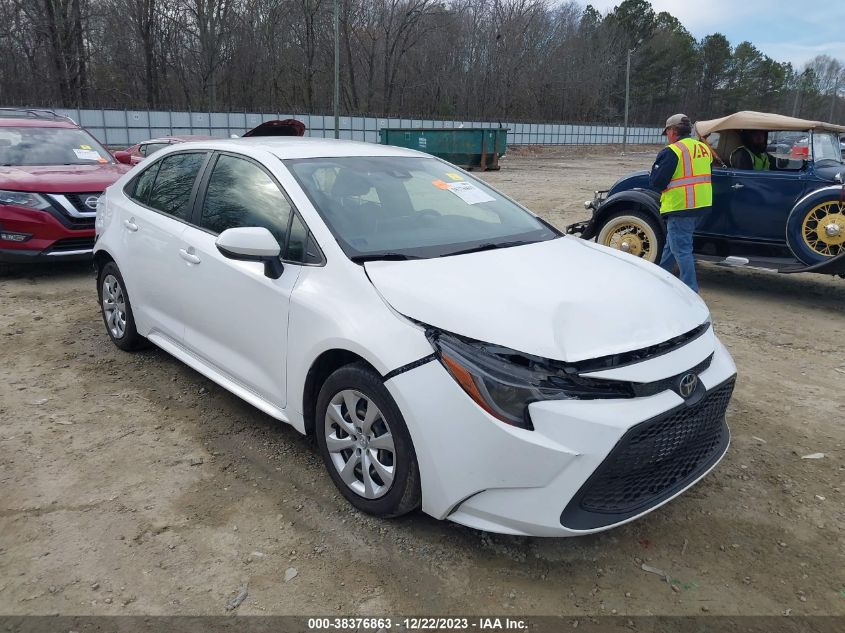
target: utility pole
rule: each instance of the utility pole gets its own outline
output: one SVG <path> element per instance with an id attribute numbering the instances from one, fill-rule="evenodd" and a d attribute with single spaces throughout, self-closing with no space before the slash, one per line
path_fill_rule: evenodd
<path id="1" fill-rule="evenodd" d="M 340 58 L 339 35 L 339 0 L 334 0 L 334 84 L 333 103 L 334 125 L 334 138 L 339 140 L 339 62 Z"/>
<path id="2" fill-rule="evenodd" d="M 828 121 L 832 123 L 833 121 L 837 96 L 839 85 L 839 75 L 837 74 L 835 81 L 834 86 L 831 97 L 830 114 Z"/>
<path id="3" fill-rule="evenodd" d="M 797 118 L 799 102 L 803 86 L 805 79 L 805 75 L 806 74 L 802 73 L 799 80 L 797 85 L 795 99 L 793 105 L 792 116 Z"/>
<path id="4" fill-rule="evenodd" d="M 630 78 L 631 56 L 635 49 L 631 48 L 627 52 L 626 78 L 625 101 L 624 118 L 623 145 L 622 154 L 625 154 L 627 147 L 627 142 L 629 118 L 629 108 L 630 86 Z"/>

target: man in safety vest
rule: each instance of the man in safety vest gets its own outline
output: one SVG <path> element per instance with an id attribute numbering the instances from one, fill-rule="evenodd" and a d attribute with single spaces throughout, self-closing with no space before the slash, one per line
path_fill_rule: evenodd
<path id="1" fill-rule="evenodd" d="M 768 143 L 767 132 L 763 130 L 742 130 L 740 134 L 743 145 L 737 148 L 731 153 L 730 160 L 731 167 L 736 169 L 755 170 L 762 170 L 766 171 L 774 168 L 774 159 L 766 151 Z"/>
<path id="2" fill-rule="evenodd" d="M 650 174 L 650 188 L 661 193 L 660 204 L 660 214 L 666 220 L 667 236 L 660 265 L 671 273 L 677 261 L 681 280 L 698 293 L 698 289 L 693 254 L 693 233 L 699 218 L 712 207 L 711 169 L 712 155 L 707 145 L 690 137 L 692 126 L 689 118 L 683 114 L 676 114 L 668 118 L 662 135 L 667 136 L 668 144 L 657 156 Z"/>

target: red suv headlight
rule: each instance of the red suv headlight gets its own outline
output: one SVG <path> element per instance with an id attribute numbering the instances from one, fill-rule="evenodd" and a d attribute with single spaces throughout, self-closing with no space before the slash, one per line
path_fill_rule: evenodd
<path id="1" fill-rule="evenodd" d="M 21 192 L 16 191 L 0 190 L 0 204 L 12 205 L 36 209 L 45 209 L 51 206 L 49 202 L 44 197 L 37 193 Z"/>

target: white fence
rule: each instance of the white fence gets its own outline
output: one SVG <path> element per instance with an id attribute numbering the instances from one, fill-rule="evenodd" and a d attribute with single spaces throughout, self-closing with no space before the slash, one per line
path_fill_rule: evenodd
<path id="1" fill-rule="evenodd" d="M 225 137 L 235 134 L 239 135 L 266 120 L 294 118 L 306 124 L 308 136 L 332 138 L 334 134 L 334 118 L 330 116 L 287 113 L 235 113 L 78 109 L 54 109 L 57 113 L 69 116 L 86 128 L 102 142 L 111 146 L 126 146 L 155 137 L 168 135 L 197 134 Z M 508 128 L 508 143 L 514 145 L 534 144 L 541 145 L 577 144 L 581 145 L 623 143 L 623 128 L 619 125 L 548 123 L 531 123 L 500 121 L 429 120 L 402 118 L 383 118 L 342 116 L 340 120 L 340 138 L 378 143 L 380 128 L 448 128 L 457 127 Z M 628 129 L 628 144 L 659 144 L 663 142 L 661 135 L 662 128 L 637 126 Z"/>

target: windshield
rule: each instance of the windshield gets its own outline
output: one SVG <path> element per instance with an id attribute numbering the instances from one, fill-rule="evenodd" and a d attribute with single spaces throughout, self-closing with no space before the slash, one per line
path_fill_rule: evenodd
<path id="1" fill-rule="evenodd" d="M 76 128 L 29 127 L 0 127 L 0 165 L 7 166 L 81 165 L 104 164 L 113 162 L 109 153 L 86 131 Z"/>
<path id="2" fill-rule="evenodd" d="M 359 259 L 436 257 L 460 252 L 509 246 L 552 239 L 559 236 L 558 232 L 513 202 L 505 198 L 478 180 L 435 157 L 347 157 L 285 160 L 288 166 L 350 258 Z"/>
<path id="3" fill-rule="evenodd" d="M 813 158 L 816 163 L 825 160 L 843 163 L 842 150 L 838 134 L 830 132 L 814 132 L 812 136 L 813 140 Z"/>

